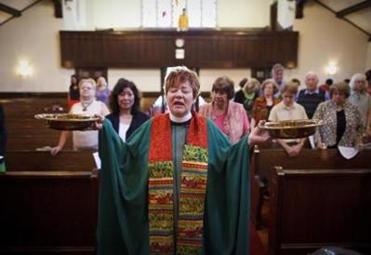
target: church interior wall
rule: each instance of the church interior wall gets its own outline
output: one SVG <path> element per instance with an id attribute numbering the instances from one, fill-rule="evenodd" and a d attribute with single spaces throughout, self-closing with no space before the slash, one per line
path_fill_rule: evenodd
<path id="1" fill-rule="evenodd" d="M 75 71 L 71 69 L 65 69 L 61 67 L 58 33 L 64 26 L 63 20 L 54 18 L 54 11 L 52 3 L 48 1 L 43 1 L 21 14 L 21 18 L 16 18 L 4 25 L 0 26 L 0 76 L 0 91 L 7 92 L 65 92 L 69 83 L 69 76 Z M 356 72 L 362 72 L 370 67 L 371 57 L 371 47 L 366 35 L 347 23 L 336 18 L 334 14 L 314 3 L 309 3 L 304 10 L 304 19 L 294 21 L 294 30 L 300 31 L 298 62 L 298 67 L 286 72 L 286 79 L 297 78 L 302 79 L 307 71 L 311 70 L 318 73 L 321 81 L 329 77 L 341 80 L 349 77 Z M 102 4 L 106 1 L 95 0 L 86 5 L 86 29 L 101 28 L 109 26 L 120 28 L 138 28 L 140 21 L 140 1 L 111 1 L 111 4 Z M 218 0 L 218 27 L 264 27 L 269 25 L 269 6 L 272 1 L 252 0 L 248 1 L 238 0 L 231 6 L 228 0 Z M 108 69 L 108 78 L 111 86 L 121 77 L 125 77 L 134 81 L 142 91 L 158 91 L 161 85 L 159 69 Z M 233 79 L 237 87 L 239 81 L 244 77 L 250 77 L 250 69 L 200 69 L 201 91 L 209 91 L 212 83 L 218 76 L 227 75 Z M 16 71 L 21 59 L 28 61 L 33 72 L 29 77 L 21 78 Z M 327 73 L 326 68 L 331 62 L 337 66 L 337 73 L 331 76 Z M 123 17 L 120 21 L 117 17 Z"/>

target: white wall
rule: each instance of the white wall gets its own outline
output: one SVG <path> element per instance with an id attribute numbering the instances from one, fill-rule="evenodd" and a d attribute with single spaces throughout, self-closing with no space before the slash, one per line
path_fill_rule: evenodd
<path id="1" fill-rule="evenodd" d="M 201 91 L 211 91 L 212 85 L 216 78 L 220 77 L 221 76 L 227 76 L 234 81 L 235 88 L 238 89 L 239 87 L 239 82 L 244 78 L 250 77 L 251 73 L 249 69 L 201 69 L 200 72 L 200 77 Z"/>
<path id="2" fill-rule="evenodd" d="M 53 5 L 50 1 L 43 1 L 24 12 L 20 18 L 16 18 L 8 22 L 0 27 L 0 91 L 7 91 L 29 92 L 34 91 L 65 91 L 69 82 L 69 77 L 72 71 L 60 68 L 60 50 L 58 41 L 58 31 L 62 29 L 63 24 L 62 19 L 55 19 Z M 20 59 L 25 59 L 30 62 L 34 72 L 32 76 L 26 79 L 20 78 L 16 73 L 16 68 Z"/>
<path id="3" fill-rule="evenodd" d="M 142 70 L 128 69 L 108 69 L 108 78 L 110 89 L 115 85 L 119 78 L 124 78 L 133 81 L 138 87 L 142 91 L 160 91 L 160 80 L 161 74 L 160 69 L 146 69 Z"/>
<path id="4" fill-rule="evenodd" d="M 365 58 L 367 53 L 368 41 L 368 37 L 363 33 L 348 23 L 335 17 L 333 13 L 313 2 L 309 2 L 304 9 L 304 19 L 297 19 L 294 23 L 294 30 L 300 31 L 298 62 L 298 68 L 287 72 L 286 78 L 298 78 L 302 80 L 307 72 L 311 70 L 318 74 L 322 83 L 327 78 L 332 78 L 336 80 L 342 80 L 346 78 L 350 78 L 355 72 L 364 72 L 365 68 Z M 338 73 L 334 75 L 328 75 L 325 69 L 329 62 L 335 62 L 338 67 Z"/>

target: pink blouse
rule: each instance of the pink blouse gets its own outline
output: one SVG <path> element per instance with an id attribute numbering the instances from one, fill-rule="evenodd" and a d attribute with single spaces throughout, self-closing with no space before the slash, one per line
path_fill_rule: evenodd
<path id="1" fill-rule="evenodd" d="M 228 109 L 225 115 L 217 116 L 216 117 L 213 107 L 212 103 L 201 106 L 199 112 L 201 115 L 211 119 L 222 132 L 227 135 L 231 144 L 237 143 L 243 136 L 249 132 L 249 123 L 247 115 L 245 110 L 242 104 L 236 103 L 229 100 Z"/>

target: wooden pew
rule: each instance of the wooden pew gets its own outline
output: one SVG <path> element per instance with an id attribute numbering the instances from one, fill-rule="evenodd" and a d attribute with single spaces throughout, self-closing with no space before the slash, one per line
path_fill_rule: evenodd
<path id="1" fill-rule="evenodd" d="M 5 158 L 7 171 L 82 171 L 90 171 L 95 168 L 95 164 L 92 152 L 88 151 L 83 151 L 79 152 L 73 151 L 62 151 L 55 156 L 51 156 L 50 152 L 46 152 L 23 150 L 19 150 L 17 151 L 8 151 Z"/>
<path id="2" fill-rule="evenodd" d="M 48 152 L 23 151 L 7 152 L 6 156 L 7 172 L 0 175 L 0 202 L 1 206 L 0 215 L 0 254 L 95 254 L 95 233 L 97 213 L 98 189 L 98 181 L 97 172 L 94 168 L 94 162 L 90 152 L 61 152 L 57 157 L 51 157 Z"/>
<path id="3" fill-rule="evenodd" d="M 340 169 L 291 169 L 276 167 L 272 174 L 271 205 L 272 222 L 269 228 L 269 255 L 296 255 L 307 254 L 322 247 L 335 246 L 354 249 L 365 254 L 371 254 L 371 167 L 366 168 Z M 312 167 L 308 163 L 306 167 Z"/>
<path id="4" fill-rule="evenodd" d="M 326 169 L 332 169 L 336 170 L 347 169 L 359 169 L 370 168 L 369 160 L 371 157 L 371 151 L 362 151 L 354 158 L 350 160 L 347 160 L 342 157 L 336 149 L 318 150 L 304 149 L 298 157 L 288 157 L 286 153 L 281 149 L 255 149 L 251 160 L 252 162 L 252 174 L 255 176 L 260 176 L 268 180 L 268 186 L 272 181 L 275 167 L 281 167 L 286 170 L 315 169 L 319 171 Z M 252 220 L 258 227 L 261 222 L 261 205 L 262 207 L 261 183 L 260 178 L 253 178 L 252 189 Z M 271 218 L 277 217 L 275 210 L 270 207 Z M 272 230 L 275 226 L 270 225 L 268 229 Z M 270 233 L 269 239 L 274 240 Z M 290 227 L 292 226 L 285 225 L 285 227 Z M 296 254 L 297 251 L 291 254 Z M 270 241 L 270 246 L 272 242 Z"/>
<path id="5" fill-rule="evenodd" d="M 48 129 L 42 121 L 36 120 L 34 119 L 34 115 L 40 113 L 47 113 L 53 111 L 53 106 L 61 106 L 63 111 L 67 111 L 66 106 L 66 98 L 12 98 L 10 99 L 4 99 L 0 100 L 4 108 L 5 118 L 5 124 L 7 131 L 7 150 L 11 150 L 26 149 L 33 150 L 40 147 L 47 146 L 55 146 L 58 142 L 60 132 Z M 72 148 L 72 140 L 68 139 L 65 149 L 69 149 Z"/>

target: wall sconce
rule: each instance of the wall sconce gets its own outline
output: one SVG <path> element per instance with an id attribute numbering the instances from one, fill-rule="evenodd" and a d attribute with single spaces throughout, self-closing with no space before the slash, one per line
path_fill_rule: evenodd
<path id="1" fill-rule="evenodd" d="M 31 76 L 33 73 L 33 69 L 29 61 L 25 60 L 20 60 L 16 69 L 16 73 L 22 78 L 26 78 Z"/>
<path id="2" fill-rule="evenodd" d="M 335 75 L 337 72 L 338 68 L 336 64 L 337 63 L 331 62 L 327 65 L 329 66 L 326 66 L 326 73 L 329 75 Z"/>

